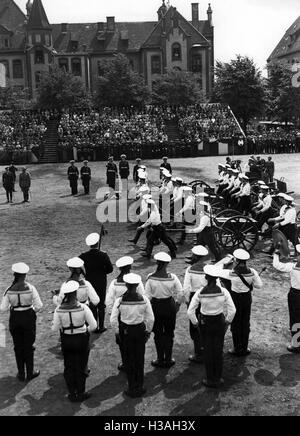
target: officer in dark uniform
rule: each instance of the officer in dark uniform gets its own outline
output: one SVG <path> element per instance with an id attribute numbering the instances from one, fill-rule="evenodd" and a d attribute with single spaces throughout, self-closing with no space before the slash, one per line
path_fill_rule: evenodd
<path id="1" fill-rule="evenodd" d="M 127 160 L 126 161 L 127 157 L 126 155 L 122 155 L 121 158 L 121 160 L 119 164 L 119 172 L 121 180 L 128 180 L 130 173 L 130 169 L 129 164 Z"/>
<path id="2" fill-rule="evenodd" d="M 124 282 L 127 287 L 127 292 L 121 297 L 117 299 L 114 305 L 111 316 L 111 324 L 115 331 L 117 338 L 117 342 L 122 343 L 124 355 L 124 363 L 128 381 L 128 390 L 124 392 L 127 397 L 136 398 L 143 396 L 146 392 L 144 384 L 145 345 L 149 339 L 154 323 L 154 314 L 149 299 L 139 293 L 137 289 L 141 282 L 141 276 L 134 274 L 129 274 L 124 276 Z"/>
<path id="3" fill-rule="evenodd" d="M 6 192 L 7 199 L 7 203 L 11 203 L 14 201 L 13 200 L 14 180 L 12 172 L 10 172 L 8 166 L 5 170 L 5 172 L 2 177 L 3 186 Z"/>
<path id="4" fill-rule="evenodd" d="M 9 168 L 10 173 L 11 172 L 13 176 L 14 184 L 13 192 L 17 192 L 15 190 L 16 177 L 16 173 L 18 170 L 18 168 L 14 166 L 14 165 L 12 162 Z"/>
<path id="5" fill-rule="evenodd" d="M 78 185 L 79 173 L 78 169 L 75 165 L 75 161 L 73 160 L 71 161 L 70 162 L 71 166 L 68 169 L 68 178 L 70 182 L 71 192 L 72 190 L 72 196 L 74 196 L 78 194 Z"/>
<path id="6" fill-rule="evenodd" d="M 160 167 L 161 169 L 164 168 L 171 174 L 172 174 L 172 168 L 171 166 L 168 162 L 168 157 L 164 157 L 163 160 L 163 162 Z M 164 178 L 163 177 L 163 174 L 161 170 L 160 175 L 160 179 Z"/>
<path id="7" fill-rule="evenodd" d="M 0 308 L 2 312 L 10 310 L 10 315 L 9 328 L 13 339 L 14 345 L 15 356 L 18 369 L 18 379 L 23 382 L 25 379 L 25 367 L 27 374 L 27 381 L 31 381 L 40 375 L 40 371 L 34 371 L 34 345 L 36 338 L 36 311 L 39 311 L 43 306 L 36 288 L 26 281 L 26 276 L 29 271 L 29 267 L 23 263 L 19 263 L 12 266 L 12 270 L 14 274 L 14 280 L 11 286 L 5 292 Z"/>
<path id="8" fill-rule="evenodd" d="M 83 161 L 84 165 L 81 169 L 81 176 L 82 184 L 84 188 L 85 195 L 89 195 L 90 191 L 91 173 L 91 168 L 88 167 L 88 161 Z"/>
<path id="9" fill-rule="evenodd" d="M 112 157 L 110 157 L 108 161 L 107 168 L 107 185 L 112 189 L 115 191 L 116 189 L 116 180 L 118 176 L 118 171 L 117 166 L 114 162 L 114 158 Z"/>
<path id="10" fill-rule="evenodd" d="M 98 324 L 98 327 L 96 333 L 102 334 L 107 330 L 104 325 L 105 317 L 105 306 L 107 283 L 107 276 L 113 272 L 113 266 L 108 255 L 100 250 L 100 234 L 95 233 L 88 236 L 85 243 L 90 247 L 90 251 L 84 253 L 79 256 L 84 262 L 86 273 L 86 278 L 91 284 L 100 298 L 100 304 L 96 307 L 91 305 L 91 309 Z"/>
<path id="11" fill-rule="evenodd" d="M 55 311 L 54 316 L 52 330 L 61 332 L 61 343 L 65 369 L 64 374 L 65 379 L 69 392 L 68 398 L 72 402 L 82 402 L 90 398 L 91 394 L 85 392 L 87 375 L 86 370 L 89 351 L 89 341 L 90 333 L 96 329 L 97 325 L 91 311 L 86 304 L 79 303 L 77 297 L 77 292 L 80 286 L 77 281 L 70 281 L 63 284 L 61 291 L 63 296 L 63 300 L 61 304 Z"/>
<path id="12" fill-rule="evenodd" d="M 138 171 L 141 167 L 141 159 L 139 158 L 136 159 L 136 164 L 133 169 L 133 179 L 135 183 L 138 183 L 139 179 L 138 175 Z"/>

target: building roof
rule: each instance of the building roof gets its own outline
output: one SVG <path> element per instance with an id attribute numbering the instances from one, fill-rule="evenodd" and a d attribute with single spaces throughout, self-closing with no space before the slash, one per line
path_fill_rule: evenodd
<path id="1" fill-rule="evenodd" d="M 300 15 L 297 19 L 287 31 L 275 49 L 269 57 L 268 62 L 281 58 L 292 55 L 294 53 L 298 53 L 300 56 Z"/>
<path id="2" fill-rule="evenodd" d="M 11 37 L 10 39 L 12 50 L 24 50 L 25 46 L 25 30 L 24 26 L 26 19 L 26 17 L 21 10 L 16 4 L 13 0 L 1 0 L 0 5 L 0 32 L 3 34 L 8 32 L 9 30 Z M 7 51 L 7 49 L 3 49 L 2 51 Z"/>
<path id="3" fill-rule="evenodd" d="M 32 5 L 29 17 L 27 27 L 27 29 L 32 30 L 52 29 L 51 28 L 48 19 L 41 0 L 34 0 L 34 1 Z"/>

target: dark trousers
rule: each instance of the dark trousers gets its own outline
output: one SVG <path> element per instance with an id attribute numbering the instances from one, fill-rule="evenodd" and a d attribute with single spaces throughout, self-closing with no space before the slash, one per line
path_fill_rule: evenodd
<path id="1" fill-rule="evenodd" d="M 123 352 L 125 369 L 127 375 L 129 391 L 133 392 L 143 390 L 144 380 L 144 373 L 145 351 L 145 325 L 144 323 L 137 325 L 130 326 L 120 322 L 120 334 Z"/>
<path id="2" fill-rule="evenodd" d="M 221 254 L 217 246 L 213 232 L 213 229 L 210 227 L 206 227 L 201 233 L 197 234 L 197 244 L 200 245 L 207 246 L 211 252 L 214 256 L 216 261 L 222 260 L 221 259 Z"/>
<path id="3" fill-rule="evenodd" d="M 174 334 L 176 326 L 176 307 L 175 302 L 173 298 L 159 300 L 157 299 L 152 299 L 152 306 L 155 318 L 154 329 L 153 327 L 155 346 L 156 344 L 157 357 L 160 362 L 170 362 L 172 358 L 173 349 L 174 341 Z"/>
<path id="4" fill-rule="evenodd" d="M 23 195 L 24 201 L 24 202 L 28 202 L 29 200 L 29 188 L 22 188 Z"/>
<path id="5" fill-rule="evenodd" d="M 219 383 L 222 377 L 223 367 L 223 353 L 225 334 L 226 330 L 225 323 L 225 318 L 223 314 L 216 316 L 207 316 L 201 315 L 201 330 L 203 337 L 204 352 L 203 355 L 204 359 L 204 363 L 206 370 L 207 380 L 212 383 Z"/>
<path id="6" fill-rule="evenodd" d="M 162 224 L 157 226 L 152 226 L 152 233 L 148 239 L 147 238 L 147 243 L 146 252 L 148 256 L 151 256 L 154 246 L 156 240 L 160 240 L 162 242 L 168 247 L 171 254 L 173 256 L 176 252 L 177 248 L 175 243 L 172 239 L 168 237 L 165 227 Z"/>
<path id="7" fill-rule="evenodd" d="M 258 220 L 257 227 L 260 231 L 261 230 L 264 224 L 271 218 L 272 218 L 273 214 L 271 210 L 272 209 L 266 210 L 268 211 L 261 213 L 263 214 L 258 215 Z"/>
<path id="8" fill-rule="evenodd" d="M 85 195 L 88 195 L 90 192 L 90 181 L 87 181 L 83 180 L 83 184 L 82 182 L 83 186 Z"/>
<path id="9" fill-rule="evenodd" d="M 203 339 L 201 329 L 197 328 L 195 328 L 193 324 L 190 322 L 189 328 L 190 336 L 194 344 L 194 349 L 195 357 L 199 357 L 202 355 L 203 351 Z M 196 311 L 196 316 L 198 320 L 200 316 L 200 306 L 199 306 Z M 191 303 L 193 296 L 194 298 L 195 293 L 192 293 L 190 297 L 190 303 Z"/>
<path id="10" fill-rule="evenodd" d="M 288 295 L 288 303 L 290 319 L 290 327 L 291 333 L 293 337 L 299 333 L 300 327 L 298 329 L 294 329 L 297 324 L 300 325 L 300 290 L 298 290 L 291 288 L 291 289 Z"/>
<path id="11" fill-rule="evenodd" d="M 75 181 L 71 180 L 70 183 L 71 191 L 73 196 L 78 194 L 78 182 L 76 179 Z"/>
<path id="12" fill-rule="evenodd" d="M 291 223 L 284 226 L 280 226 L 279 230 L 286 236 L 287 240 L 291 242 L 294 246 L 295 247 L 298 243 L 297 225 L 295 224 L 291 224 Z"/>
<path id="13" fill-rule="evenodd" d="M 231 325 L 231 329 L 235 351 L 240 352 L 246 352 L 248 348 L 250 332 L 250 324 L 252 301 L 252 296 L 251 292 L 241 293 L 231 292 L 231 295 L 236 308 L 236 314 L 234 319 Z"/>
<path id="14" fill-rule="evenodd" d="M 12 202 L 13 198 L 13 187 L 9 188 L 5 188 L 6 192 L 7 201 L 10 202 Z"/>
<path id="15" fill-rule="evenodd" d="M 144 229 L 140 229 L 138 230 L 137 230 L 134 240 L 134 242 L 136 245 L 139 240 L 144 231 Z"/>
<path id="16" fill-rule="evenodd" d="M 105 318 L 105 311 L 106 307 L 105 303 L 106 297 L 106 291 L 96 291 L 100 299 L 100 303 L 96 306 L 92 304 L 90 304 L 90 308 L 97 323 L 98 327 L 100 330 L 104 328 Z"/>
<path id="17" fill-rule="evenodd" d="M 86 373 L 87 359 L 89 347 L 89 334 L 66 335 L 64 334 L 61 336 L 62 340 L 61 345 L 64 358 L 64 376 L 68 390 L 71 395 L 85 393 L 86 381 Z"/>
<path id="18" fill-rule="evenodd" d="M 237 207 L 238 211 L 239 211 L 243 214 L 248 214 L 250 211 L 252 206 L 251 203 L 251 197 L 249 196 L 244 196 L 240 198 L 240 201 Z"/>
<path id="19" fill-rule="evenodd" d="M 33 374 L 34 366 L 34 345 L 36 338 L 36 314 L 33 309 L 21 312 L 12 310 L 10 316 L 9 329 L 13 339 L 15 356 L 19 375 L 24 376 L 26 366 L 27 377 L 29 377 Z"/>

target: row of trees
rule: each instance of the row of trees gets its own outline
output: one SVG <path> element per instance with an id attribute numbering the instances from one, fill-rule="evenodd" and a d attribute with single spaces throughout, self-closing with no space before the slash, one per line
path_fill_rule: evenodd
<path id="1" fill-rule="evenodd" d="M 171 71 L 156 80 L 151 95 L 145 83 L 143 77 L 132 71 L 128 59 L 123 55 L 118 55 L 112 60 L 103 61 L 96 91 L 93 96 L 88 95 L 80 78 L 75 77 L 63 70 L 56 68 L 41 77 L 38 96 L 38 107 L 46 109 L 86 108 L 93 106 L 142 106 L 148 103 L 163 105 L 186 105 L 207 102 L 206 98 L 203 94 L 196 76 L 191 73 L 176 71 Z M 276 64 L 270 66 L 268 79 L 263 78 L 261 72 L 256 66 L 253 60 L 247 57 L 238 56 L 229 63 L 217 62 L 215 72 L 216 79 L 214 93 L 211 101 L 229 104 L 246 132 L 253 117 L 264 116 L 269 119 L 300 124 L 300 82 L 295 81 L 295 73 L 285 66 Z M 14 96 L 11 89 L 0 89 L 0 105 L 5 101 L 20 102 L 19 96 Z"/>

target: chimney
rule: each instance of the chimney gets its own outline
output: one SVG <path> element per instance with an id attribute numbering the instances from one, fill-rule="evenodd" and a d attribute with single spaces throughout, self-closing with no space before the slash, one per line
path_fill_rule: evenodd
<path id="1" fill-rule="evenodd" d="M 192 23 L 194 27 L 198 27 L 197 26 L 199 22 L 199 3 L 192 3 Z"/>
<path id="2" fill-rule="evenodd" d="M 66 23 L 62 23 L 61 26 L 61 32 L 62 34 L 66 34 L 68 30 L 68 24 Z"/>
<path id="3" fill-rule="evenodd" d="M 98 22 L 97 24 L 97 28 L 98 32 L 103 32 L 104 30 L 104 23 L 102 22 Z"/>
<path id="4" fill-rule="evenodd" d="M 114 32 L 115 30 L 115 17 L 107 17 L 107 31 L 110 32 Z"/>

